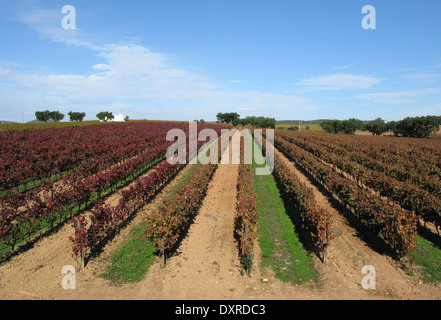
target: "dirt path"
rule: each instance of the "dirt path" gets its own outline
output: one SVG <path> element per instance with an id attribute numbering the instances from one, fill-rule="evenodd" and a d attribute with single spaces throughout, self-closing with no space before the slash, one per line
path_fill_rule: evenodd
<path id="1" fill-rule="evenodd" d="M 158 297 L 166 299 L 223 299 L 246 298 L 249 294 L 247 290 L 247 279 L 240 274 L 237 245 L 234 236 L 234 221 L 236 205 L 236 188 L 238 173 L 238 165 L 230 164 L 226 165 L 219 165 L 209 185 L 206 196 L 199 212 L 190 228 L 186 237 L 182 242 L 176 255 L 170 258 L 167 262 L 166 268 L 162 269 L 157 265 L 152 268 L 143 282 L 150 287 L 140 293 L 140 298 L 147 298 L 151 296 L 151 288 L 155 291 Z M 154 287 L 149 286 L 148 283 L 156 283 Z"/>

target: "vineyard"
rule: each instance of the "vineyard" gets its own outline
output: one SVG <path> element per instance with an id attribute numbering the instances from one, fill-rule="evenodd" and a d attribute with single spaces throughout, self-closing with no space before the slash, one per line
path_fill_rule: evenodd
<path id="1" fill-rule="evenodd" d="M 92 250 L 111 232 L 115 229 L 154 194 L 182 168 L 178 165 L 170 165 L 165 159 L 167 149 L 171 143 L 167 143 L 164 138 L 170 129 L 177 128 L 188 132 L 188 126 L 178 123 L 132 123 L 121 125 L 107 125 L 17 132 L 9 131 L 2 134 L 1 145 L 2 150 L 1 175 L 1 196 L 0 253 L 6 254 L 15 250 L 17 245 L 30 241 L 32 237 L 43 232 L 49 232 L 68 218 L 72 219 L 76 234 L 74 240 L 74 254 L 80 254 L 87 247 Z M 119 200 L 117 206 L 106 204 L 106 197 L 117 192 Z M 86 218 L 80 214 L 87 210 L 91 212 L 91 223 L 86 231 Z M 133 181 L 127 190 L 122 187 Z M 199 126 L 201 131 L 208 126 Z"/>
<path id="2" fill-rule="evenodd" d="M 215 124 L 198 125 L 196 130 L 213 129 L 217 135 L 243 135 L 239 148 L 221 146 L 221 141 L 197 141 L 197 148 L 203 148 L 210 159 L 239 156 L 241 163 L 209 163 L 204 159 L 186 164 L 170 164 L 165 154 L 172 143 L 165 138 L 170 129 L 179 129 L 189 136 L 189 124 L 180 122 L 134 122 L 0 132 L 0 295 L 1 299 L 98 298 L 111 297 L 149 299 L 202 298 L 273 299 L 324 298 L 397 299 L 440 298 L 441 262 L 441 145 L 438 139 L 359 136 L 307 131 L 275 130 L 274 146 L 264 139 L 261 145 L 254 143 L 253 130 L 232 131 L 230 126 Z M 135 283 L 114 286 L 100 275 L 110 270 L 128 268 L 139 274 L 136 257 L 149 255 L 154 261 Z M 60 271 L 64 265 L 73 265 L 77 270 L 77 291 L 60 288 Z M 274 165 L 270 175 L 263 177 L 256 176 L 257 158 L 268 154 L 274 148 Z M 368 264 L 377 269 L 377 290 L 362 289 L 362 268 Z M 121 255 L 108 267 L 113 252 L 126 248 L 131 241 L 140 242 L 139 249 Z M 116 266 L 127 259 L 127 266 Z M 299 286 L 300 278 L 309 280 Z M 255 159 L 251 164 L 243 159 Z M 184 151 L 189 156 L 188 144 Z"/>

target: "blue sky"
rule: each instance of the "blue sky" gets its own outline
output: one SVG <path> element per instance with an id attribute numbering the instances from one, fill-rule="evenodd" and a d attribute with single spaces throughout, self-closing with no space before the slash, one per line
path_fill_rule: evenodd
<path id="1" fill-rule="evenodd" d="M 278 120 L 293 119 L 309 120 L 322 118 L 345 119 L 353 117 L 365 120 L 381 117 L 388 120 L 399 120 L 408 116 L 441 115 L 441 2 L 437 0 L 412 1 L 340 0 L 272 0 L 141 0 L 121 1 L 85 0 L 35 0 L 19 1 L 0 0 L 0 119 L 21 122 L 35 119 L 34 112 L 38 110 L 58 110 L 66 114 L 70 111 L 86 112 L 86 119 L 93 120 L 99 111 L 122 112 L 133 119 L 215 120 L 217 112 L 237 112 L 243 117 L 251 115 L 274 117 Z M 362 29 L 362 8 L 371 4 L 376 10 L 376 30 Z M 61 21 L 66 15 L 61 12 L 64 5 L 73 5 L 76 15 L 76 29 L 63 29 Z"/>

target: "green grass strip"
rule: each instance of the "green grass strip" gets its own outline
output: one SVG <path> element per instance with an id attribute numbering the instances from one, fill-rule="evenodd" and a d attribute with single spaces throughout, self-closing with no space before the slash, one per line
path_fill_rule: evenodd
<path id="1" fill-rule="evenodd" d="M 139 282 L 142 280 L 149 268 L 154 263 L 156 249 L 150 241 L 145 237 L 144 232 L 147 226 L 146 220 L 133 230 L 127 242 L 126 242 L 112 253 L 110 262 L 105 272 L 100 276 L 110 281 L 113 285 L 121 285 L 125 283 L 132 283 Z"/>
<path id="2" fill-rule="evenodd" d="M 303 245 L 300 241 L 295 231 L 295 227 L 292 222 L 287 213 L 280 195 L 275 181 L 271 174 L 263 175 L 256 175 L 256 167 L 262 167 L 253 163 L 252 168 L 254 190 L 257 196 L 257 206 L 259 218 L 258 233 L 259 231 L 259 241 L 262 253 L 262 268 L 265 273 L 267 268 L 272 269 L 275 273 L 275 277 L 282 281 L 297 284 L 311 282 L 318 283 L 318 274 L 311 254 L 304 250 Z M 259 149 L 254 145 L 255 154 L 259 154 Z"/>
<path id="3" fill-rule="evenodd" d="M 427 283 L 437 283 L 441 282 L 441 250 L 435 246 L 429 241 L 420 236 L 417 236 L 417 244 L 414 250 L 409 254 L 409 258 L 413 265 L 409 273 L 414 276 L 417 275 L 421 276 L 422 280 Z"/>

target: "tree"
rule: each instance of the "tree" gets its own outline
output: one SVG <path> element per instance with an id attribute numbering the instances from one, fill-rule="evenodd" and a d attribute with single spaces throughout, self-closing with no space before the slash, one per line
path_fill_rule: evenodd
<path id="1" fill-rule="evenodd" d="M 364 126 L 363 122 L 361 120 L 353 118 L 349 118 L 351 119 L 341 121 L 341 131 L 346 134 L 355 134 L 356 130 L 363 130 Z"/>
<path id="2" fill-rule="evenodd" d="M 236 119 L 233 121 L 233 125 L 237 126 L 238 125 L 243 125 L 243 126 L 247 125 L 251 125 L 258 128 L 270 128 L 275 129 L 277 122 L 274 118 L 270 118 L 261 116 L 255 117 L 257 116 L 249 116 L 243 119 Z"/>
<path id="3" fill-rule="evenodd" d="M 331 133 L 337 133 L 341 132 L 347 134 L 354 134 L 356 130 L 362 130 L 364 126 L 362 121 L 358 119 L 352 118 L 351 119 L 345 120 L 325 120 L 320 123 L 320 125 L 326 132 Z"/>
<path id="4" fill-rule="evenodd" d="M 73 121 L 82 122 L 86 115 L 86 113 L 82 112 L 83 113 L 78 112 L 74 112 L 70 111 L 68 114 L 70 118 L 70 121 Z"/>
<path id="5" fill-rule="evenodd" d="M 336 133 L 340 132 L 342 128 L 341 121 L 339 120 L 325 120 L 320 123 L 320 125 L 323 130 L 329 133 Z"/>
<path id="6" fill-rule="evenodd" d="M 260 116 L 258 117 L 251 117 L 251 119 L 250 124 L 254 126 L 254 127 L 263 128 L 270 128 L 274 129 L 277 123 L 278 122 L 274 119 L 276 118 L 272 118 Z"/>
<path id="7" fill-rule="evenodd" d="M 219 113 L 216 115 L 217 119 L 217 121 L 221 123 L 225 123 L 229 124 L 230 123 L 232 124 L 240 118 L 240 115 L 234 112 L 235 113 Z"/>
<path id="8" fill-rule="evenodd" d="M 46 111 L 36 111 L 35 114 L 37 120 L 39 121 L 46 122 L 50 120 L 51 118 L 51 112 L 48 110 L 44 110 Z"/>
<path id="9" fill-rule="evenodd" d="M 370 132 L 374 135 L 379 136 L 385 132 L 389 131 L 388 130 L 388 126 L 382 118 L 376 118 L 376 119 L 365 124 L 365 126 L 366 130 Z"/>
<path id="10" fill-rule="evenodd" d="M 58 111 L 52 111 L 47 110 L 43 111 L 39 111 L 35 112 L 36 119 L 39 121 L 48 122 L 46 121 L 53 120 L 54 122 L 58 122 L 61 121 L 64 117 L 65 115 L 62 113 Z"/>
<path id="11" fill-rule="evenodd" d="M 96 116 L 98 119 L 104 122 L 106 122 L 113 119 L 114 117 L 113 113 L 112 112 L 104 111 L 100 111 Z"/>
<path id="12" fill-rule="evenodd" d="M 397 121 L 391 121 L 387 123 L 387 131 L 394 132 L 395 135 L 398 135 L 395 133 L 397 125 Z"/>
<path id="13" fill-rule="evenodd" d="M 63 120 L 65 115 L 62 113 L 58 111 L 54 111 L 50 112 L 50 117 L 54 122 L 58 122 L 62 120 Z"/>
<path id="14" fill-rule="evenodd" d="M 408 117 L 402 120 L 397 122 L 394 131 L 395 135 L 401 135 L 405 137 L 428 138 L 427 137 L 439 130 L 439 125 L 441 125 L 441 117 L 437 116 L 426 116 L 424 117 Z"/>

